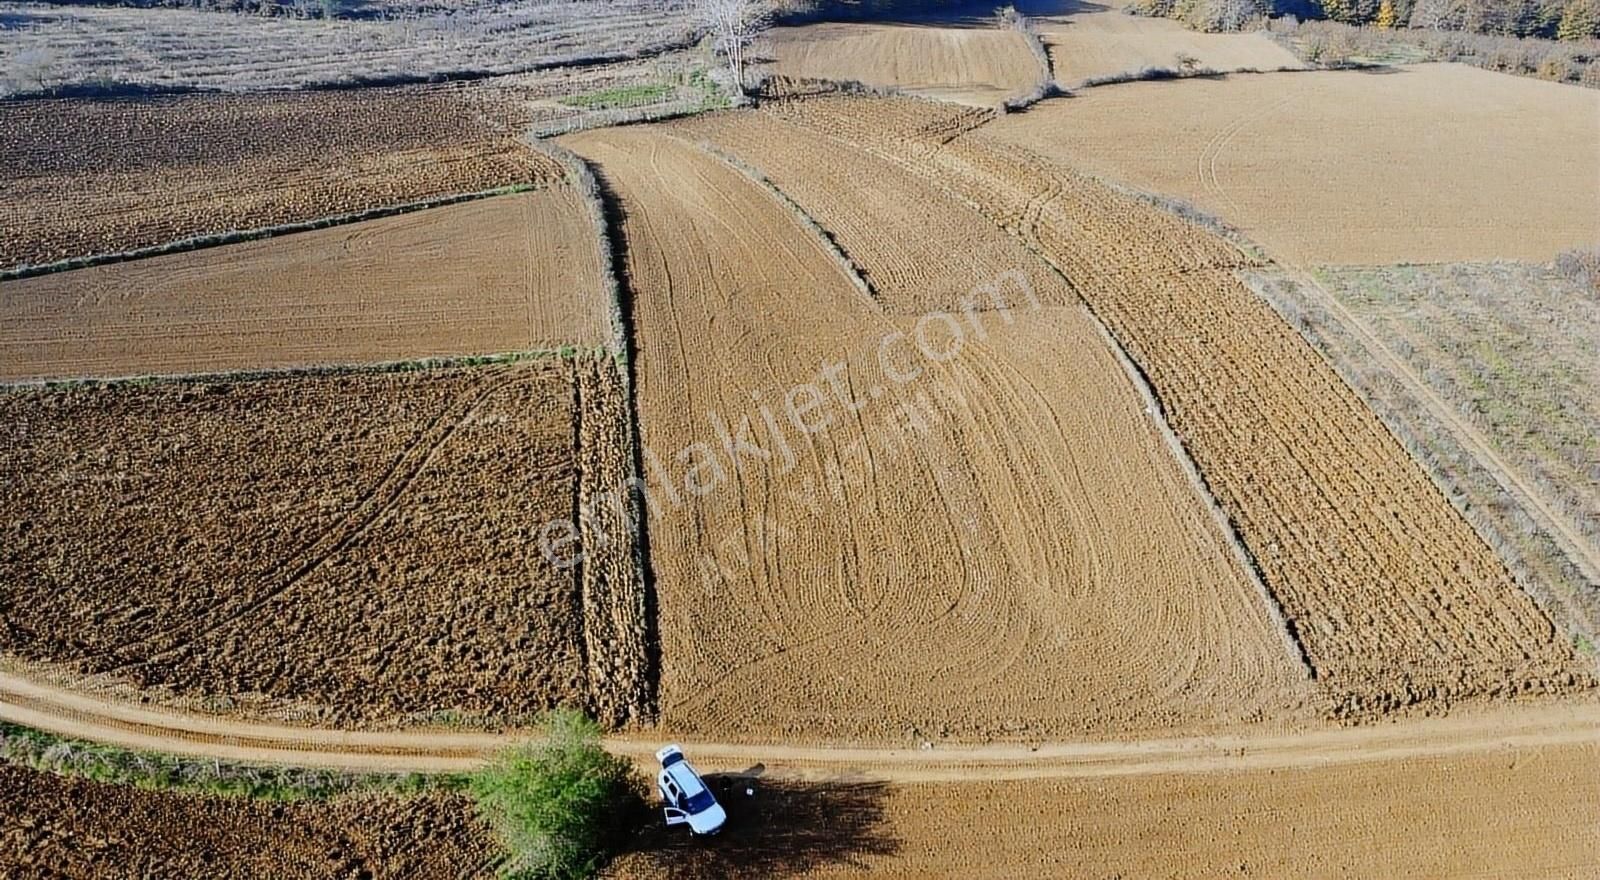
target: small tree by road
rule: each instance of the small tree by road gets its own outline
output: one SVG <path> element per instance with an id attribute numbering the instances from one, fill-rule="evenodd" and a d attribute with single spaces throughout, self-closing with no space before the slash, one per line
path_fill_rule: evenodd
<path id="1" fill-rule="evenodd" d="M 760 0 L 697 0 L 696 13 L 702 25 L 707 28 L 713 40 L 712 49 L 726 64 L 736 93 L 742 95 L 746 87 L 745 72 L 748 50 L 771 22 L 769 6 Z"/>
<path id="2" fill-rule="evenodd" d="M 547 715 L 543 727 L 544 738 L 506 750 L 472 776 L 469 787 L 480 812 L 496 832 L 508 854 L 502 875 L 519 880 L 562 880 L 592 876 L 618 848 L 646 814 L 633 764 L 602 749 L 599 725 L 578 711 L 558 710 Z"/>

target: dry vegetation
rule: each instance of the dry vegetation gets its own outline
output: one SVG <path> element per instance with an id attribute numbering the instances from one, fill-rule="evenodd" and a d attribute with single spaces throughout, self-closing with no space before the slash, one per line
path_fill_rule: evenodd
<path id="1" fill-rule="evenodd" d="M 469 804 L 459 796 L 390 797 L 362 796 L 315 803 L 283 804 L 156 791 L 61 777 L 0 762 L 0 874 L 19 880 L 78 877 L 325 878 L 367 878 L 474 877 L 491 875 L 498 856 L 488 832 L 472 817 Z"/>
<path id="2" fill-rule="evenodd" d="M 1205 71 L 1274 70 L 1304 66 L 1291 53 L 1260 33 L 1200 33 L 1168 19 L 1135 16 L 1092 4 L 1073 4 L 1079 8 L 1068 14 L 1033 19 L 1051 55 L 1057 80 L 1068 90 L 1099 81 L 1156 76 L 1160 72 L 1178 76 Z"/>
<path id="3" fill-rule="evenodd" d="M 608 488 L 626 448 L 616 420 L 616 385 L 573 374 L 601 367 L 549 358 L 505 367 L 12 389 L 0 394 L 6 535 L 0 570 L 5 589 L 0 631 L 8 654 L 69 674 L 101 675 L 191 705 L 326 723 L 394 724 L 449 711 L 465 718 L 520 717 L 569 700 L 619 725 L 647 710 L 648 689 L 627 666 L 643 663 L 644 622 L 624 596 L 611 602 L 606 591 L 635 589 L 597 562 L 580 575 L 541 555 L 536 536 L 544 522 L 571 517 L 584 491 Z M 600 551 L 631 559 L 631 542 L 625 534 Z"/>
<path id="4" fill-rule="evenodd" d="M 1353 65 L 1400 64 L 1427 61 L 1459 62 L 1494 71 L 1600 88 L 1600 39 L 1565 41 L 1431 29 L 1401 29 L 1358 26 L 1332 21 L 1298 22 L 1291 18 L 1270 21 L 1268 30 L 1284 45 L 1309 62 L 1334 67 Z"/>
<path id="5" fill-rule="evenodd" d="M 195 373 L 370 362 L 607 345 L 612 337 L 600 274 L 600 254 L 585 207 L 573 188 L 557 185 L 541 191 L 486 199 L 309 232 L 46 275 L 8 283 L 0 305 L 0 381 Z"/>
<path id="6" fill-rule="evenodd" d="M 1304 675 L 1266 606 L 1094 324 L 1045 265 L 949 197 L 889 165 L 768 117 L 729 115 L 672 128 L 588 132 L 568 144 L 597 164 L 620 198 L 640 337 L 639 408 L 650 466 L 652 560 L 661 611 L 661 722 L 672 730 L 709 737 L 877 739 L 1057 736 L 1173 724 L 1222 723 L 1294 703 Z M 943 365 L 896 349 L 895 366 L 924 368 L 923 379 L 900 385 L 877 358 L 881 339 L 916 332 L 916 314 L 1011 270 L 1026 276 L 1045 304 L 1033 312 L 1018 286 L 1005 288 L 1017 312 L 985 316 L 986 337 Z M 833 360 L 857 407 L 839 403 L 826 431 L 764 427 L 763 406 L 785 419 L 782 400 Z M 823 225 L 880 298 L 870 300 L 790 206 L 736 168 L 695 145 L 707 137 L 759 167 Z M 746 432 L 773 457 L 728 459 L 712 413 Z"/>
<path id="7" fill-rule="evenodd" d="M 308 20 L 172 8 L 145 9 L 0 2 L 8 46 L 0 58 L 0 95 L 49 93 L 56 90 L 143 87 L 244 91 L 379 81 L 420 82 L 432 77 L 509 73 L 643 56 L 693 43 L 695 31 L 687 0 L 545 0 L 529 3 L 471 3 L 450 9 L 431 4 L 391 10 L 389 17 L 354 20 Z"/>
<path id="8" fill-rule="evenodd" d="M 1055 102 L 998 121 L 988 129 L 999 139 L 1144 190 L 1180 197 L 1238 227 L 1275 256 L 1292 264 L 1366 264 L 1506 258 L 1548 260 L 1561 250 L 1600 241 L 1600 141 L 1596 135 L 1600 93 L 1484 72 L 1460 65 L 1425 65 L 1377 73 L 1349 71 L 1294 73 L 1187 81 L 1179 88 L 1157 81 L 1090 90 L 1069 101 Z"/>
<path id="9" fill-rule="evenodd" d="M 0 268 L 131 250 L 208 234 L 275 226 L 514 185 L 540 185 L 562 178 L 560 165 L 518 139 L 519 107 L 497 92 L 451 86 L 244 96 L 197 95 L 139 100 L 20 101 L 0 104 L 8 124 L 0 127 L 0 205 L 13 221 L 0 245 Z"/>
<path id="10" fill-rule="evenodd" d="M 1538 502 L 1571 529 L 1592 557 L 1600 545 L 1600 415 L 1592 392 L 1600 386 L 1600 343 L 1595 294 L 1550 266 L 1516 263 L 1329 269 L 1317 272 L 1317 284 L 1349 311 L 1460 417 L 1489 440 L 1494 454 L 1514 469 L 1513 496 L 1498 462 L 1481 462 L 1450 426 L 1441 423 L 1410 385 L 1388 371 L 1313 288 L 1275 272 L 1254 273 L 1251 284 L 1317 345 L 1420 459 L 1427 463 L 1470 519 L 1583 646 L 1600 627 L 1600 592 L 1543 523 L 1542 513 L 1519 495 L 1524 485 L 1537 493 Z"/>

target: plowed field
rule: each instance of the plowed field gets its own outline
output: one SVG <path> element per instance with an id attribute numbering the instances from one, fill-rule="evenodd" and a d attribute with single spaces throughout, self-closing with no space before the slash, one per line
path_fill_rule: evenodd
<path id="1" fill-rule="evenodd" d="M 7 217 L 5 237 L 0 238 L 0 268 L 151 246 L 193 236 L 280 225 L 450 195 L 560 179 L 562 170 L 554 160 L 525 146 L 501 123 L 518 111 L 497 104 L 491 93 L 435 87 L 245 95 L 201 95 L 135 100 L 40 100 L 0 102 L 0 208 Z"/>
<path id="2" fill-rule="evenodd" d="M 587 492 L 613 487 L 627 446 L 617 414 L 620 389 L 609 361 L 546 361 L 480 369 L 12 389 L 0 394 L 0 523 L 0 650 L 64 676 L 98 675 L 97 683 L 132 686 L 179 705 L 341 725 L 413 723 L 443 712 L 469 717 L 517 717 L 566 701 L 589 707 L 612 723 L 623 723 L 644 709 L 642 600 L 633 581 L 607 575 L 606 554 L 631 560 L 632 542 L 622 534 L 576 572 L 541 553 L 538 537 L 545 522 L 570 519 Z"/>
<path id="3" fill-rule="evenodd" d="M 893 877 L 900 878 L 1135 877 L 1190 878 L 1247 877 L 1590 877 L 1600 870 L 1600 748 L 1581 745 L 1286 769 L 1186 775 L 1116 776 L 1091 779 L 909 784 L 841 783 L 803 787 L 757 784 L 757 796 L 746 800 L 740 785 L 726 795 L 732 823 L 729 831 L 708 845 L 677 838 L 658 851 L 624 856 L 607 875 L 613 878 Z"/>
<path id="4" fill-rule="evenodd" d="M 884 305 L 865 296 L 783 201 L 687 137 L 706 135 L 761 153 L 768 138 L 789 144 L 770 169 L 781 181 L 859 160 L 800 130 L 761 130 L 763 119 L 750 117 L 719 125 L 586 133 L 570 141 L 610 179 L 621 199 L 640 338 L 639 402 L 654 511 L 650 543 L 661 612 L 663 724 L 673 730 L 719 737 L 863 738 L 1033 736 L 1233 719 L 1291 702 L 1301 673 L 1257 593 L 1098 330 L 1044 265 L 951 200 L 884 165 L 862 164 L 829 186 L 851 187 L 870 176 L 894 212 L 875 215 L 876 203 L 842 205 L 831 232 L 884 294 Z M 962 341 L 907 312 L 928 306 L 922 283 L 941 296 L 991 280 L 997 269 L 1028 280 L 1039 292 L 1035 309 L 1011 277 L 1009 312 L 988 298 Z M 902 239 L 897 230 L 920 220 L 926 234 L 978 236 L 942 259 L 953 239 Z M 939 358 L 924 357 L 909 339 L 925 337 Z"/>
<path id="5" fill-rule="evenodd" d="M 1035 25 L 1050 54 L 1057 80 L 1069 89 L 1088 80 L 1137 73 L 1146 69 L 1182 70 L 1184 58 L 1191 59 L 1195 68 L 1221 72 L 1244 70 L 1266 71 L 1304 66 L 1295 55 L 1262 33 L 1203 33 L 1180 22 L 1158 17 L 1135 16 L 1094 4 L 1075 4 L 1084 7 L 1081 12 L 1035 19 Z"/>
<path id="6" fill-rule="evenodd" d="M 6 282 L 0 305 L 0 380 L 209 372 L 493 353 L 575 345 L 599 347 L 610 339 L 598 239 L 585 207 L 571 188 L 559 185 L 542 191 L 486 199 L 338 227 Z"/>
<path id="7" fill-rule="evenodd" d="M 1058 266 L 1148 376 L 1178 434 L 1249 549 L 1339 713 L 1360 713 L 1461 697 L 1562 689 L 1588 682 L 1575 674 L 1565 639 L 1351 389 L 1279 316 L 1238 282 L 1230 269 L 1246 259 L 1226 244 L 1176 217 L 980 133 L 956 139 L 934 151 L 927 139 L 905 145 L 899 160 L 949 187 Z M 781 109 L 785 118 L 827 132 L 847 99 L 794 102 Z M 932 108 L 929 126 L 942 129 L 944 110 Z M 885 137 L 865 144 L 888 155 Z"/>
<path id="8" fill-rule="evenodd" d="M 252 880 L 266 877 L 345 878 L 427 878 L 491 876 L 497 852 L 488 832 L 473 819 L 465 798 L 433 796 L 408 799 L 360 797 L 320 803 L 284 804 L 179 794 L 65 778 L 0 762 L 0 874 L 16 880 L 51 880 L 55 878 L 180 877 Z"/>
<path id="9" fill-rule="evenodd" d="M 1018 32 L 990 27 L 940 27 L 921 25 L 826 23 L 799 27 L 775 28 L 770 33 L 773 72 L 782 76 L 863 82 L 868 85 L 894 87 L 927 96 L 995 107 L 1008 98 L 1030 92 L 1047 75 Z"/>
<path id="10" fill-rule="evenodd" d="M 1450 64 L 1428 64 L 1375 73 L 1344 71 L 1277 74 L 1175 83 L 1145 82 L 1089 90 L 1068 101 L 1051 101 L 995 122 L 990 131 L 999 139 L 1137 188 L 1186 199 L 1233 224 L 1278 257 L 1294 264 L 1366 264 L 1512 258 L 1546 261 L 1564 249 L 1600 242 L 1600 92 Z"/>

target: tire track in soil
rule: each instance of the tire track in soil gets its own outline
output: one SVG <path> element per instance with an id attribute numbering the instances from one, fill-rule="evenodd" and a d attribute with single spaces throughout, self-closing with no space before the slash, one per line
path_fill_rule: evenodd
<path id="1" fill-rule="evenodd" d="M 828 97 L 765 105 L 763 110 L 893 161 L 976 208 L 1064 273 L 1150 378 L 1197 464 L 1255 558 L 1339 716 L 1367 717 L 1415 703 L 1446 705 L 1464 698 L 1562 692 L 1594 686 L 1555 628 L 1387 430 L 1297 334 L 1239 283 L 1232 270 L 1251 261 L 1217 237 L 1061 166 L 977 132 L 933 150 L 905 118 L 949 113 L 922 101 Z M 1038 191 L 1058 184 L 1063 195 L 1038 203 Z M 1028 227 L 1036 203 L 1045 205 L 1038 222 Z M 857 120 L 881 118 L 890 123 L 866 127 Z"/>
<path id="2" fill-rule="evenodd" d="M 207 623 L 197 632 L 186 633 L 180 628 L 163 647 L 139 659 L 130 659 L 102 671 L 112 673 L 160 662 L 189 645 L 218 634 L 286 593 L 335 555 L 355 542 L 400 502 L 417 476 L 434 461 L 439 451 L 490 397 L 517 384 L 527 384 L 532 378 L 510 376 L 477 391 L 467 399 L 456 402 L 465 409 L 452 416 L 448 409 L 438 414 L 397 459 L 379 482 L 369 490 L 342 520 L 305 547 L 302 552 L 286 559 L 259 582 L 265 592 L 219 620 Z M 117 655 L 126 655 L 140 646 L 118 647 Z"/>

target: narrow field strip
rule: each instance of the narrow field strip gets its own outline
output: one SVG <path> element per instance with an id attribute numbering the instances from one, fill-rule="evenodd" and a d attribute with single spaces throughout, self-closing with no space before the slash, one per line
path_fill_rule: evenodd
<path id="1" fill-rule="evenodd" d="M 6 295 L 0 302 L 0 381 L 232 371 L 487 354 L 497 352 L 608 345 L 612 336 L 603 291 L 599 248 L 579 197 L 570 187 L 554 186 L 543 190 L 496 197 L 286 236 L 4 282 Z"/>

